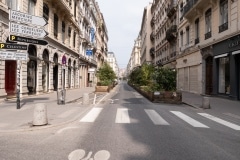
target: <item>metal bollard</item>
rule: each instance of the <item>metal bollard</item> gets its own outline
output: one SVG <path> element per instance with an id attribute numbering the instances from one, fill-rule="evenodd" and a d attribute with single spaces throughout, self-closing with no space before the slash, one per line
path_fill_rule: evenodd
<path id="1" fill-rule="evenodd" d="M 36 103 L 34 110 L 33 121 L 33 125 L 37 126 L 38 125 L 44 125 L 48 124 L 47 113 L 47 108 L 45 104 L 41 103 L 37 104 Z"/>
<path id="2" fill-rule="evenodd" d="M 209 97 L 203 97 L 202 101 L 202 105 L 203 109 L 210 109 L 210 102 Z"/>
<path id="3" fill-rule="evenodd" d="M 89 94 L 88 93 L 84 93 L 83 96 L 83 104 L 85 105 L 89 104 Z"/>

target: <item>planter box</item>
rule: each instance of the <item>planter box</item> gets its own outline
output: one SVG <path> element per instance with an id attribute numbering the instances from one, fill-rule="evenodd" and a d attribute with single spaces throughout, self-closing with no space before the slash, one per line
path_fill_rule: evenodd
<path id="1" fill-rule="evenodd" d="M 110 89 L 109 86 L 95 86 L 95 92 L 109 92 Z"/>
<path id="2" fill-rule="evenodd" d="M 140 89 L 142 88 L 138 87 L 137 87 L 131 84 L 128 84 L 132 87 L 138 92 L 145 97 L 151 101 L 155 103 L 166 103 L 177 104 L 181 104 L 182 102 L 182 92 L 178 91 L 161 91 L 156 94 L 155 94 L 152 92 L 147 92 Z"/>

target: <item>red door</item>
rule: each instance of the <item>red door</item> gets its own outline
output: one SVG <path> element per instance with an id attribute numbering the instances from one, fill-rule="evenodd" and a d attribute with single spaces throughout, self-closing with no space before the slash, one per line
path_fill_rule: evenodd
<path id="1" fill-rule="evenodd" d="M 14 95 L 16 90 L 16 64 L 17 66 L 16 61 L 8 60 L 6 60 L 5 63 L 5 88 L 7 95 Z"/>

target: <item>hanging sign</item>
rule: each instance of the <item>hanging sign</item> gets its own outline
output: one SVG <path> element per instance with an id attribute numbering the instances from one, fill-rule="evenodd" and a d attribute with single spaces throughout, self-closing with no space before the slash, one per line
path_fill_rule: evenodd
<path id="1" fill-rule="evenodd" d="M 29 26 L 16 23 L 12 22 L 9 23 L 10 28 L 10 32 L 19 34 L 27 36 L 39 38 L 43 38 L 49 34 L 43 29 Z"/>
<path id="2" fill-rule="evenodd" d="M 12 41 L 17 42 L 21 42 L 33 44 L 43 45 L 47 45 L 49 43 L 47 41 L 43 40 L 35 39 L 24 37 L 13 35 L 9 35 L 9 40 Z"/>
<path id="3" fill-rule="evenodd" d="M 9 13 L 9 20 L 12 21 L 13 21 L 26 24 L 41 26 L 44 26 L 48 24 L 48 23 L 43 17 L 33 16 L 35 15 L 30 15 L 26 13 L 21 12 L 13 10 L 10 10 Z"/>
<path id="4" fill-rule="evenodd" d="M 4 43 L 0 43 L 0 49 L 13 50 L 27 50 L 28 48 L 28 46 L 26 45 L 18 44 Z"/>

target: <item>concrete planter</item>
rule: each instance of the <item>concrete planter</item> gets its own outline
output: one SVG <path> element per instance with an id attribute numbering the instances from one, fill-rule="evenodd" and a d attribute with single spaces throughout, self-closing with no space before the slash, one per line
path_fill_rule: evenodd
<path id="1" fill-rule="evenodd" d="M 95 86 L 95 92 L 109 92 L 110 90 L 109 86 Z"/>

